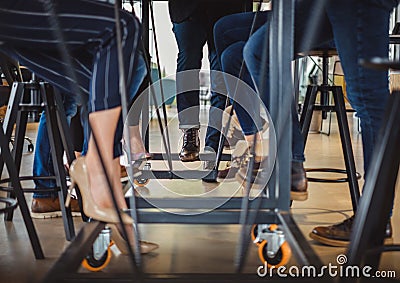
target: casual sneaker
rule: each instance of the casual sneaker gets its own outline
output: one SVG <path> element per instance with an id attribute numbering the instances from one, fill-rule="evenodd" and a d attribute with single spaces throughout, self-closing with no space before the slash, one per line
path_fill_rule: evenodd
<path id="1" fill-rule="evenodd" d="M 183 145 L 181 150 L 179 154 L 179 157 L 182 162 L 188 162 L 197 161 L 199 160 L 200 144 L 199 133 L 199 129 L 193 128 L 185 130 L 184 129 Z"/>
<path id="2" fill-rule="evenodd" d="M 341 247 L 345 247 L 349 245 L 350 239 L 353 224 L 355 216 L 353 216 L 340 223 L 329 226 L 321 226 L 315 227 L 312 231 L 309 236 L 313 239 L 323 244 L 330 246 Z M 387 239 L 392 237 L 392 230 L 391 221 L 389 220 L 386 227 L 385 234 L 385 238 Z"/>
<path id="3" fill-rule="evenodd" d="M 53 198 L 33 198 L 31 206 L 31 217 L 37 219 L 44 219 L 61 217 L 62 215 L 58 196 Z M 79 205 L 77 199 L 72 199 L 70 204 L 72 216 L 81 216 Z"/>

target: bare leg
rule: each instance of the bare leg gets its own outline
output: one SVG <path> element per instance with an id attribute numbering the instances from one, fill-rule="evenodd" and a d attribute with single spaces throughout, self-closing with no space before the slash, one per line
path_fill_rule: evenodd
<path id="1" fill-rule="evenodd" d="M 122 185 L 120 181 L 120 173 L 119 158 L 114 158 L 113 147 L 114 149 L 114 135 L 121 110 L 121 106 L 116 108 L 90 113 L 89 118 L 90 124 L 92 131 L 92 135 L 95 135 L 97 140 L 99 149 L 109 176 L 110 176 L 110 181 L 116 197 L 119 208 L 126 209 L 126 204 L 123 196 Z M 112 201 L 105 175 L 97 152 L 93 137 L 91 135 L 89 142 L 88 151 L 86 157 L 86 164 L 88 168 L 90 187 L 93 199 L 98 206 L 108 208 L 113 207 Z"/>

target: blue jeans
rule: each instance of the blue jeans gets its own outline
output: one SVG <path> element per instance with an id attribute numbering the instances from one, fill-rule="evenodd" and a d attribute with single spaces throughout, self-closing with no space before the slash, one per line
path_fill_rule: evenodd
<path id="1" fill-rule="evenodd" d="M 217 151 L 219 142 L 220 135 L 222 112 L 226 105 L 226 91 L 222 74 L 214 71 L 221 71 L 214 45 L 212 30 L 214 24 L 214 20 L 206 18 L 200 11 L 181 23 L 173 23 L 173 30 L 179 50 L 177 62 L 177 102 L 179 125 L 179 129 L 200 128 L 199 115 L 199 72 L 203 55 L 203 47 L 207 41 L 211 73 L 210 77 L 211 89 L 211 105 L 209 115 L 209 123 L 206 134 L 205 145 Z M 190 81 L 190 90 L 187 92 L 187 81 Z M 189 74 L 180 72 L 191 70 Z"/>
<path id="2" fill-rule="evenodd" d="M 36 140 L 34 157 L 33 164 L 33 176 L 55 176 L 52 159 L 50 143 L 47 128 L 46 115 L 45 111 L 43 111 L 39 120 L 37 136 Z M 77 110 L 77 104 L 73 96 L 63 95 L 64 108 L 67 118 L 68 125 L 70 122 L 72 117 L 76 114 Z M 53 189 L 57 186 L 55 180 L 34 180 L 35 186 L 37 188 L 46 188 Z M 56 195 L 56 193 L 52 192 L 50 193 L 34 193 L 33 196 L 35 198 L 48 198 Z"/>
<path id="3" fill-rule="evenodd" d="M 255 13 L 245 13 L 230 15 L 223 18 L 216 24 L 214 30 L 215 34 L 216 48 L 221 61 L 222 68 L 225 73 L 238 77 L 243 60 L 243 50 L 250 36 L 251 29 L 254 21 L 253 32 L 258 33 L 259 29 L 269 20 L 269 12 L 259 12 L 254 22 Z M 254 118 L 257 114 L 253 112 L 246 113 L 250 109 L 259 110 L 259 103 L 258 98 L 252 97 L 255 92 L 252 92 L 248 89 L 243 91 L 234 84 L 227 83 L 228 92 L 230 96 L 235 95 L 235 100 L 244 107 L 242 109 L 236 102 L 235 109 L 244 134 L 253 134 L 260 126 Z M 292 157 L 293 161 L 304 162 L 304 146 L 295 105 L 293 103 L 292 112 L 293 130 Z M 241 80 L 255 91 L 261 82 L 259 77 L 252 77 L 254 72 L 244 64 L 241 76 Z M 268 107 L 269 103 L 269 95 L 261 95 L 262 102 Z M 262 50 L 262 46 L 258 46 L 258 51 Z M 225 78 L 229 80 L 230 76 L 226 75 Z M 243 111 L 245 107 L 247 111 Z"/>
<path id="4" fill-rule="evenodd" d="M 389 19 L 391 11 L 397 4 L 397 0 L 345 0 L 327 1 L 321 20 L 318 24 L 309 22 L 318 14 L 314 9 L 317 0 L 296 1 L 295 18 L 295 31 L 294 50 L 295 54 L 309 50 L 316 47 L 325 45 L 333 40 L 338 51 L 346 80 L 348 97 L 352 106 L 356 110 L 361 122 L 364 159 L 364 171 L 367 172 L 373 150 L 378 134 L 386 103 L 389 95 L 388 82 L 388 72 L 361 67 L 359 63 L 360 59 L 369 59 L 375 57 L 387 57 L 389 40 Z M 260 71 L 262 62 L 260 50 L 264 48 L 264 40 L 268 33 L 268 22 L 252 35 L 244 49 L 244 55 L 246 64 L 257 85 L 269 76 L 261 77 Z M 316 28 L 314 35 L 305 41 L 303 36 L 308 34 L 312 25 Z M 262 97 L 268 97 L 268 93 L 262 93 Z"/>
<path id="5" fill-rule="evenodd" d="M 33 176 L 55 176 L 52 160 L 50 144 L 47 129 L 46 116 L 44 111 L 40 118 L 38 129 L 34 159 L 33 164 Z M 132 83 L 129 89 L 130 100 L 134 99 L 141 83 L 146 75 L 146 67 L 145 62 L 142 56 L 138 56 L 137 62 L 134 75 L 132 79 Z M 88 118 L 87 107 L 81 107 L 81 117 L 84 130 L 84 143 L 82 147 L 82 155 L 86 155 L 90 132 L 88 122 Z M 68 123 L 70 123 L 71 118 L 77 113 L 77 104 L 73 96 L 64 95 L 64 106 Z M 121 141 L 123 130 L 123 122 L 121 117 L 118 124 L 115 136 L 114 149 L 114 156 L 117 157 L 122 154 Z M 35 188 L 47 188 L 51 189 L 56 187 L 56 180 L 35 180 Z M 34 193 L 33 198 L 45 198 L 52 197 L 55 193 Z"/>

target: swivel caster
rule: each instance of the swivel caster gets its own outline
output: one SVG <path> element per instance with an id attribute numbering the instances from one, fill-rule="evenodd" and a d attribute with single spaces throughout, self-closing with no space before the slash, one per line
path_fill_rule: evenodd
<path id="1" fill-rule="evenodd" d="M 133 181 L 134 185 L 138 186 L 139 187 L 143 187 L 147 185 L 150 181 L 149 179 L 144 178 L 140 178 L 140 176 L 136 178 Z M 143 170 L 149 170 L 151 169 L 151 165 L 150 163 L 146 163 L 143 168 Z"/>
<path id="2" fill-rule="evenodd" d="M 111 259 L 111 255 L 112 253 L 110 248 L 113 243 L 111 240 L 111 228 L 106 227 L 99 235 L 95 241 L 89 253 L 83 260 L 81 264 L 84 268 L 88 270 L 93 272 L 97 272 L 103 270 L 109 263 Z"/>
<path id="3" fill-rule="evenodd" d="M 269 225 L 265 224 L 259 224 L 257 228 L 253 228 L 252 233 L 252 238 L 254 233 L 253 231 L 257 230 L 257 237 L 253 240 L 258 246 L 258 254 L 259 258 L 263 264 L 265 263 L 269 268 L 273 266 L 276 267 L 282 266 L 287 264 L 291 256 L 291 250 L 288 243 L 286 242 L 284 234 L 282 230 L 280 230 L 278 225 L 274 224 Z"/>

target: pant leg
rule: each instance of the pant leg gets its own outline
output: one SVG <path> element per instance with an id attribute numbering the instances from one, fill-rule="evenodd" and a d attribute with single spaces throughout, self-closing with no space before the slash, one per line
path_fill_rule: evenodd
<path id="1" fill-rule="evenodd" d="M 195 127 L 200 128 L 199 115 L 199 73 L 201 66 L 201 62 L 203 54 L 202 50 L 206 42 L 206 33 L 200 11 L 188 19 L 180 23 L 173 23 L 173 30 L 178 47 L 177 70 L 176 84 L 177 88 L 177 103 L 179 124 L 179 128 L 186 129 Z"/>
<path id="2" fill-rule="evenodd" d="M 39 122 L 34 156 L 33 165 L 33 176 L 43 177 L 44 176 L 53 176 L 55 175 L 51 153 L 52 147 L 51 149 L 49 138 L 47 126 L 46 116 L 46 112 L 43 111 L 40 118 Z M 77 109 L 77 105 L 74 99 L 67 95 L 63 95 L 64 105 L 66 115 L 68 124 L 70 124 L 71 118 L 76 115 Z M 56 186 L 56 180 L 38 180 L 34 180 L 35 188 L 45 188 L 54 189 Z M 46 198 L 58 195 L 55 193 L 34 193 L 33 198 Z"/>
<path id="3" fill-rule="evenodd" d="M 243 52 L 246 64 L 253 79 L 258 93 L 261 88 L 261 84 L 265 84 L 265 92 L 260 94 L 262 100 L 267 107 L 269 107 L 269 77 L 268 72 L 264 78 L 261 73 L 262 57 L 262 49 L 269 48 L 264 45 L 266 36 L 268 36 L 269 22 L 268 22 L 257 30 L 250 38 L 246 44 Z M 291 109 L 292 123 L 293 126 L 292 131 L 293 136 L 292 141 L 292 160 L 301 162 L 304 161 L 304 147 L 303 138 L 301 134 L 297 111 L 296 110 L 293 101 Z M 269 67 L 267 63 L 267 73 L 269 69 Z"/>
<path id="4" fill-rule="evenodd" d="M 245 134 L 248 135 L 253 134 L 263 127 L 259 118 L 260 108 L 260 104 L 259 98 L 254 91 L 254 85 L 246 66 L 243 62 L 243 46 L 248 39 L 251 33 L 258 29 L 269 18 L 269 12 L 262 12 L 258 13 L 243 13 L 226 16 L 219 20 L 214 27 L 216 48 L 222 68 L 227 89 L 240 123 Z M 240 81 L 237 80 L 240 74 Z"/>
<path id="5" fill-rule="evenodd" d="M 353 108 L 356 110 L 361 122 L 362 135 L 364 159 L 364 171 L 367 172 L 370 164 L 373 149 L 378 138 L 381 123 L 384 113 L 387 100 L 389 96 L 388 81 L 388 72 L 363 67 L 359 65 L 359 59 L 369 59 L 375 57 L 388 58 L 389 34 L 389 18 L 393 5 L 385 5 L 384 1 L 380 1 L 381 4 L 366 4 L 362 1 L 354 0 L 340 0 L 335 2 L 335 5 L 327 4 L 327 13 L 331 22 L 335 40 L 341 62 L 346 80 L 348 97 Z M 386 1 L 391 3 L 394 1 Z"/>

